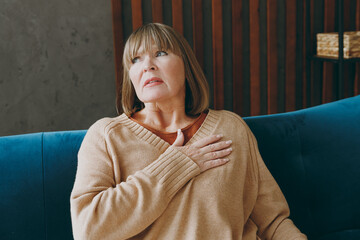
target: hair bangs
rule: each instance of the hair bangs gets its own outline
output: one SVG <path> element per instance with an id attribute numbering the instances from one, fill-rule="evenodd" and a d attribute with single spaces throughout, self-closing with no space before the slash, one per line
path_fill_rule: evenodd
<path id="1" fill-rule="evenodd" d="M 179 56 L 181 56 L 181 51 L 179 48 L 179 44 L 174 42 L 177 42 L 177 37 L 172 34 L 172 32 L 167 29 L 161 28 L 155 24 L 151 25 L 146 25 L 141 27 L 134 32 L 129 38 L 125 46 L 124 50 L 124 54 L 123 63 L 126 69 L 129 69 L 132 63 L 132 59 L 134 59 L 139 53 L 140 55 L 139 48 L 143 52 L 151 52 L 155 46 L 159 50 L 170 51 Z"/>

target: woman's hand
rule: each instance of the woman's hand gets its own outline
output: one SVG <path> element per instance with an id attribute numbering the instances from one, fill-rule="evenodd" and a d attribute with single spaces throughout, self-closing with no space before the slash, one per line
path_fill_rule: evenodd
<path id="1" fill-rule="evenodd" d="M 230 160 L 224 157 L 228 156 L 232 152 L 232 148 L 230 146 L 232 142 L 231 140 L 227 141 L 219 141 L 224 136 L 220 135 L 213 135 L 197 141 L 191 145 L 187 146 L 182 146 L 184 141 L 184 135 L 179 128 L 177 137 L 175 141 L 171 146 L 178 148 L 182 152 L 192 159 L 199 167 L 201 172 L 203 172 L 209 169 L 217 167 L 225 164 Z"/>

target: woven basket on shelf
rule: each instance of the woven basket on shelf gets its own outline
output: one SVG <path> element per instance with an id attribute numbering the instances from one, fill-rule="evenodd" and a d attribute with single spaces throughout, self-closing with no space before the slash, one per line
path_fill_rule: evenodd
<path id="1" fill-rule="evenodd" d="M 317 56 L 334 57 L 338 57 L 338 33 L 317 33 Z M 360 31 L 354 31 L 350 32 L 344 32 L 344 58 L 355 58 L 360 57 Z"/>

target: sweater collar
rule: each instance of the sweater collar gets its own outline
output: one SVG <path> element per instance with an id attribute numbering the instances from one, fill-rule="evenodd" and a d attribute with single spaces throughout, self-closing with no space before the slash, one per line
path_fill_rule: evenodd
<path id="1" fill-rule="evenodd" d="M 161 151 L 165 151 L 171 145 L 138 123 L 130 119 L 127 115 L 123 113 L 119 116 L 119 120 L 133 132 L 137 136 L 157 148 Z M 220 116 L 219 111 L 214 110 L 210 109 L 204 121 L 198 130 L 193 136 L 185 145 L 189 145 L 199 140 L 212 134 L 220 134 L 214 132 L 219 120 Z"/>

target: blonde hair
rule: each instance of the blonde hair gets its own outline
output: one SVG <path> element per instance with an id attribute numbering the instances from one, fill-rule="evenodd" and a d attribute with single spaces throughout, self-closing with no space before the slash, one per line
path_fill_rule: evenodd
<path id="1" fill-rule="evenodd" d="M 139 28 L 130 35 L 125 45 L 123 56 L 123 78 L 122 89 L 120 88 L 117 93 L 117 109 L 120 114 L 121 110 L 127 115 L 129 115 L 144 108 L 144 104 L 137 97 L 133 86 L 129 76 L 129 70 L 132 63 L 132 59 L 136 56 L 139 49 L 141 46 L 145 51 L 150 51 L 154 43 L 157 48 L 165 51 L 169 50 L 180 57 L 181 57 L 184 63 L 185 70 L 186 86 L 185 110 L 188 115 L 196 115 L 208 109 L 209 103 L 209 88 L 204 74 L 191 48 L 183 36 L 179 34 L 172 28 L 166 25 L 158 23 L 149 23 Z M 121 97 L 121 102 L 119 101 Z"/>

